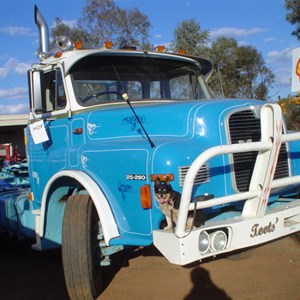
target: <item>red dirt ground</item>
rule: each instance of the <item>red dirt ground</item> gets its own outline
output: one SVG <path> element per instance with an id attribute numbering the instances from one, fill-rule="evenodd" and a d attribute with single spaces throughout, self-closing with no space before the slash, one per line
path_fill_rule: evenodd
<path id="1" fill-rule="evenodd" d="M 184 267 L 170 264 L 154 247 L 142 248 L 115 254 L 112 266 L 104 270 L 105 284 L 105 289 L 98 300 L 117 300 L 122 299 L 141 300 L 191 300 L 195 299 L 208 300 L 225 300 L 229 299 L 238 300 L 300 300 L 300 233 L 256 248 L 251 251 L 249 257 L 239 260 L 231 260 L 223 258 L 197 263 Z M 0 300 L 22 300 L 26 299 L 35 300 L 53 300 L 68 299 L 63 276 L 60 251 L 37 252 L 30 249 L 26 243 L 19 243 L 10 247 L 4 246 L 4 242 L 0 239 Z"/>

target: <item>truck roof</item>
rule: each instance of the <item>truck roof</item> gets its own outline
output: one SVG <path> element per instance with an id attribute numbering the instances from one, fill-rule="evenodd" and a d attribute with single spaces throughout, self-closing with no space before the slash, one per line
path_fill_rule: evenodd
<path id="1" fill-rule="evenodd" d="M 61 56 L 57 57 L 55 54 L 46 58 L 41 61 L 43 65 L 60 63 L 64 65 L 65 74 L 68 74 L 71 67 L 77 62 L 83 58 L 90 56 L 122 56 L 153 57 L 178 60 L 187 60 L 193 63 L 200 65 L 203 74 L 206 78 L 211 74 L 212 68 L 212 63 L 208 60 L 204 58 L 200 57 L 186 55 L 180 54 L 163 52 L 151 51 L 145 51 L 113 49 L 108 49 L 104 47 L 98 49 L 93 49 L 73 50 L 69 51 L 61 52 Z"/>

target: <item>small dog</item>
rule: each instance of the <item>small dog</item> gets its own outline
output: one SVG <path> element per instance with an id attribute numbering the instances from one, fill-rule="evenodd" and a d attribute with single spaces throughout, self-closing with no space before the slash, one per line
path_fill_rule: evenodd
<path id="1" fill-rule="evenodd" d="M 161 181 L 158 177 L 155 182 L 154 188 L 155 196 L 159 204 L 160 209 L 166 218 L 167 225 L 163 230 L 168 230 L 173 228 L 173 222 L 177 224 L 178 215 L 181 197 L 181 194 L 178 192 L 173 190 L 169 180 L 165 181 Z M 194 226 L 198 227 L 205 223 L 205 218 L 203 212 L 197 209 L 196 213 L 195 220 L 193 220 L 193 212 L 191 211 L 189 212 L 186 227 L 186 229 L 190 229 Z"/>

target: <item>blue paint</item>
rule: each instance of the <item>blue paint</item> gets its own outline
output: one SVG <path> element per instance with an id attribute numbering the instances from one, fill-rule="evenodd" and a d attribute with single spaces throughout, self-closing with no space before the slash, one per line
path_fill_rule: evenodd
<path id="1" fill-rule="evenodd" d="M 178 175 L 178 166 L 189 166 L 198 155 L 209 148 L 218 145 L 227 144 L 225 119 L 228 107 L 239 108 L 263 104 L 257 101 L 231 100 L 212 100 L 210 101 L 194 101 L 173 103 L 147 104 L 136 107 L 136 112 L 156 146 L 153 150 L 140 130 L 140 126 L 128 107 L 124 106 L 105 107 L 82 113 L 73 116 L 71 121 L 67 119 L 58 119 L 47 124 L 47 129 L 51 138 L 51 142 L 38 145 L 34 145 L 29 135 L 29 156 L 32 170 L 37 173 L 31 177 L 31 185 L 36 197 L 35 207 L 39 209 L 43 191 L 48 179 L 57 172 L 63 170 L 81 170 L 90 176 L 101 188 L 109 200 L 110 206 L 117 222 L 121 236 L 111 244 L 138 244 L 142 245 L 151 243 L 152 230 L 159 228 L 159 223 L 163 218 L 152 191 L 153 208 L 149 210 L 142 209 L 139 198 L 139 188 L 146 183 L 153 185 L 150 179 L 150 174 L 165 173 L 171 173 L 175 175 L 175 179 L 172 185 L 175 190 L 181 192 Z M 218 196 L 227 195 L 233 193 L 231 173 L 232 167 L 227 156 L 220 156 L 209 161 L 210 178 L 209 182 L 195 186 L 192 197 L 206 193 Z M 291 146 L 290 155 L 294 164 L 299 162 L 298 146 Z M 145 180 L 129 180 L 128 174 L 145 174 Z M 79 136 L 72 134 L 72 129 L 79 126 L 83 128 L 83 134 Z M 215 207 L 206 211 L 213 213 L 223 207 Z M 54 241 L 59 243 L 59 238 Z"/>

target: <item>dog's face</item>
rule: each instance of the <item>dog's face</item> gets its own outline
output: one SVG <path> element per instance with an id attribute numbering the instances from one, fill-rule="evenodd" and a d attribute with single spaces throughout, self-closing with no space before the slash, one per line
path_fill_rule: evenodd
<path id="1" fill-rule="evenodd" d="M 165 181 L 161 181 L 158 177 L 155 182 L 154 189 L 156 198 L 159 202 L 161 204 L 169 203 L 171 196 L 172 188 L 169 181 L 163 182 Z"/>

